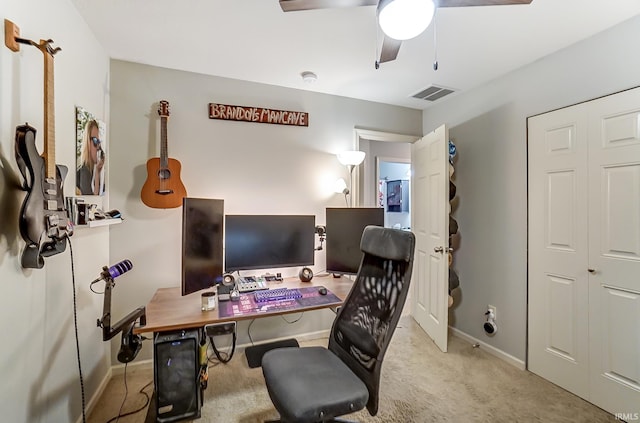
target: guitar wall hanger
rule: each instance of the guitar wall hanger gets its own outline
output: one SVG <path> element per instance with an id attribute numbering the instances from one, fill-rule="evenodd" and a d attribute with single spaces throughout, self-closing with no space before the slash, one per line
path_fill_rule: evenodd
<path id="1" fill-rule="evenodd" d="M 20 44 L 32 45 L 37 48 L 41 45 L 32 40 L 20 37 L 20 31 L 19 27 L 9 20 L 5 19 L 4 21 L 5 29 L 5 46 L 14 52 L 18 52 L 20 49 Z M 62 50 L 58 47 L 54 49 L 50 49 L 49 53 L 53 55 Z M 40 41 L 48 44 L 53 43 L 53 40 L 49 39 L 45 41 Z"/>

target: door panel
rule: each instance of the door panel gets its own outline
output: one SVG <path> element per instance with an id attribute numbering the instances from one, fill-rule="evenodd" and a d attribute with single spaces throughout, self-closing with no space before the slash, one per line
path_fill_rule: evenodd
<path id="1" fill-rule="evenodd" d="M 578 107 L 529 118 L 529 319 L 528 369 L 584 398 L 588 398 L 588 260 L 586 231 L 587 219 L 587 159 L 586 120 L 583 107 Z"/>
<path id="2" fill-rule="evenodd" d="M 448 129 L 443 125 L 412 145 L 412 217 L 412 227 L 416 237 L 416 251 L 413 282 L 414 286 L 413 306 L 414 318 L 434 341 L 442 351 L 447 352 L 448 318 L 448 263 L 447 259 L 449 222 L 448 217 L 449 194 L 448 167 Z"/>
<path id="3" fill-rule="evenodd" d="M 589 221 L 589 266 L 594 271 L 590 275 L 590 370 L 591 402 L 611 412 L 639 412 L 640 396 L 640 126 L 640 88 L 595 100 L 589 111 L 589 164 L 590 168 L 589 183 Z"/>

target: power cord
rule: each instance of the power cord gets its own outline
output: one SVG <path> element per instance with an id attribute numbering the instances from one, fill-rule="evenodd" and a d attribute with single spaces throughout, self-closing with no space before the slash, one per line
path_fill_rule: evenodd
<path id="1" fill-rule="evenodd" d="M 72 244 L 70 238 L 67 237 L 70 253 L 73 296 L 73 308 L 74 324 L 76 347 L 77 360 L 79 373 L 79 378 L 81 390 L 82 418 L 83 423 L 86 423 L 86 411 L 85 394 L 82 370 L 81 361 L 78 330 L 77 313 L 77 302 L 75 278 L 75 274 Z"/>
<path id="2" fill-rule="evenodd" d="M 223 357 L 222 353 L 218 350 L 215 344 L 214 340 L 212 336 L 209 337 L 210 343 L 215 354 L 215 355 L 219 361 L 220 362 L 224 364 L 228 363 L 232 358 L 234 354 L 236 345 L 236 334 L 234 330 L 232 337 L 233 336 L 232 348 L 230 353 L 225 353 L 225 356 Z"/>
<path id="3" fill-rule="evenodd" d="M 150 395 L 144 390 L 148 387 L 153 384 L 153 380 L 150 381 L 139 390 L 139 393 L 143 394 L 146 398 L 144 404 L 138 408 L 127 413 L 121 414 L 128 395 L 127 372 L 127 367 L 128 363 L 125 363 L 124 378 L 125 392 L 125 396 L 122 402 L 119 410 L 118 415 L 112 418 L 104 423 L 118 422 L 119 418 L 135 414 L 147 408 L 150 402 Z"/>
<path id="4" fill-rule="evenodd" d="M 280 315 L 280 316 L 286 323 L 291 324 L 298 322 L 303 316 L 304 314 L 304 312 L 301 312 L 299 317 L 296 319 L 292 321 L 288 321 L 284 316 L 285 315 Z"/>
<path id="5" fill-rule="evenodd" d="M 254 343 L 252 339 L 250 331 L 251 327 L 255 321 L 255 319 L 252 319 L 247 328 L 247 331 L 248 337 L 253 347 Z"/>
<path id="6" fill-rule="evenodd" d="M 115 418 L 117 423 L 118 422 L 120 417 L 121 417 L 122 410 L 126 401 L 128 394 L 127 373 L 128 363 L 125 363 L 124 373 L 124 377 L 125 395 L 122 402 L 117 415 Z"/>

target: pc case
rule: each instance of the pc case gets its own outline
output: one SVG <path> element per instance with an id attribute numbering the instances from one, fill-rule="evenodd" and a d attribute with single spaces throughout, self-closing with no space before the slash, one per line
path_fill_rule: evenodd
<path id="1" fill-rule="evenodd" d="M 201 417 L 201 392 L 199 380 L 199 365 L 198 354 L 199 334 L 198 329 L 156 333 L 154 340 L 154 376 L 156 400 L 156 423 L 166 423 Z"/>

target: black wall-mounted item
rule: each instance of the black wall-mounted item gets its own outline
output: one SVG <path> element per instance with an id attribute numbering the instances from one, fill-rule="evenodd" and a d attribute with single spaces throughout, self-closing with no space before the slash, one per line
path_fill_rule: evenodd
<path id="1" fill-rule="evenodd" d="M 387 196 L 386 200 L 387 208 L 387 212 L 409 212 L 409 180 L 394 180 L 387 182 Z"/>

